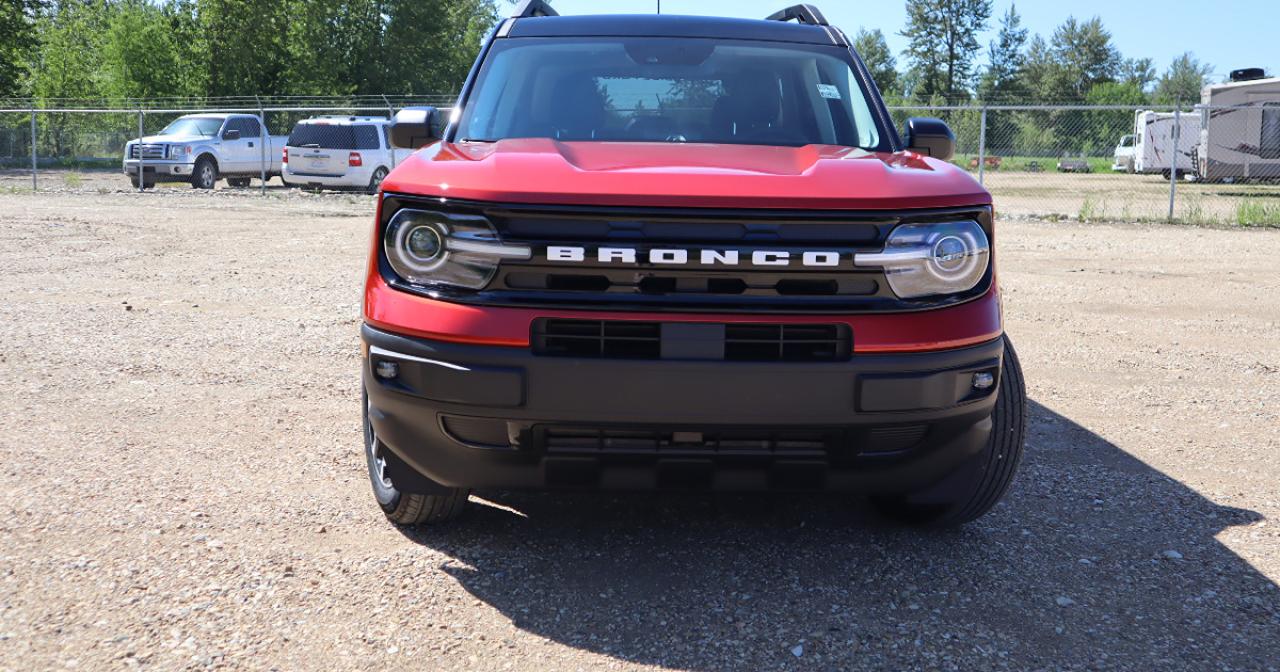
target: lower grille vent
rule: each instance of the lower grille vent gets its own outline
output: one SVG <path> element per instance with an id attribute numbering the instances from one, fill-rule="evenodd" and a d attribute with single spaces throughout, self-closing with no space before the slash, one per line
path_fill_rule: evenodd
<path id="1" fill-rule="evenodd" d="M 689 432 L 609 429 L 545 426 L 537 428 L 535 434 L 548 454 L 653 454 L 675 456 L 718 456 L 824 457 L 839 436 L 820 432 L 791 431 L 787 432 Z"/>
<path id="2" fill-rule="evenodd" d="M 852 337 L 847 325 L 801 324 L 719 324 L 592 320 L 543 319 L 535 321 L 532 340 L 535 354 L 546 356 L 613 359 L 691 359 L 766 362 L 779 361 L 798 362 L 847 361 L 852 354 Z"/>

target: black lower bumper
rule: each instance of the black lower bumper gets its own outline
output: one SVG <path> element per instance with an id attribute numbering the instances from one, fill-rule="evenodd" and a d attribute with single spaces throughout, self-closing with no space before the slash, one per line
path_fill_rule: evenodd
<path id="1" fill-rule="evenodd" d="M 999 382 L 981 391 L 972 387 L 975 372 L 999 374 L 1003 347 L 1001 340 L 958 350 L 918 354 L 858 355 L 846 362 L 647 361 L 542 357 L 524 348 L 460 345 L 396 335 L 365 326 L 361 332 L 367 348 L 362 370 L 373 430 L 393 454 L 388 466 L 395 485 L 408 492 L 429 492 L 434 487 L 517 488 L 571 487 L 637 489 L 673 487 L 724 490 L 844 490 L 868 492 L 906 492 L 935 483 L 984 447 L 991 430 L 990 416 Z"/>

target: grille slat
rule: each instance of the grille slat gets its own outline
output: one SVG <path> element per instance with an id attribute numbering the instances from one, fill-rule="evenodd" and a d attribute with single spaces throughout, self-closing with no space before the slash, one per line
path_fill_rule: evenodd
<path id="1" fill-rule="evenodd" d="M 812 458 L 826 457 L 831 450 L 845 441 L 845 435 L 839 431 L 826 432 L 804 431 L 762 431 L 758 432 L 731 431 L 689 432 L 658 430 L 653 431 L 542 426 L 534 431 L 539 446 L 550 455 L 653 454 L 659 456 L 702 456 Z"/>
<path id="2" fill-rule="evenodd" d="M 632 359 L 663 359 L 663 338 L 675 338 L 665 332 L 663 323 L 642 321 L 547 319 L 535 320 L 532 341 L 535 354 L 543 356 Z M 723 355 L 715 359 L 761 362 L 779 361 L 798 362 L 827 361 L 846 361 L 852 354 L 852 335 L 847 325 L 755 324 L 723 324 Z"/>
<path id="3" fill-rule="evenodd" d="M 143 144 L 141 150 L 144 159 L 161 159 L 165 158 L 166 152 L 166 147 L 162 144 Z M 135 144 L 130 146 L 130 158 L 137 159 L 139 152 L 139 145 Z"/>

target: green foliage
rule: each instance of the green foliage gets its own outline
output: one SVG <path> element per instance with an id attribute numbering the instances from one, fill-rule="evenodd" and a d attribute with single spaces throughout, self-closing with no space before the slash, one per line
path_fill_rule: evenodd
<path id="1" fill-rule="evenodd" d="M 1236 212 L 1236 223 L 1242 226 L 1280 227 L 1280 203 L 1268 203 L 1254 199 L 1245 199 L 1238 204 Z"/>
<path id="2" fill-rule="evenodd" d="M 297 95 L 407 94 L 450 93 L 459 89 L 487 31 L 497 22 L 497 0 L 58 0 L 7 0 L 0 15 L 0 95 L 27 93 L 44 102 L 57 98 L 103 98 L 120 104 L 135 98 Z"/>
<path id="3" fill-rule="evenodd" d="M 967 98 L 969 89 L 975 74 L 974 63 L 980 49 L 976 36 L 984 30 L 991 15 L 992 0 L 910 0 L 907 4 L 908 24 L 901 34 L 909 40 L 905 55 L 915 73 L 915 85 L 912 93 L 918 98 L 926 98 L 939 94 L 948 98 Z"/>
<path id="4" fill-rule="evenodd" d="M 97 88 L 104 96 L 113 99 L 130 99 L 196 95 L 200 92 L 186 86 L 190 80 L 189 71 L 184 69 L 184 59 L 174 58 L 183 45 L 168 16 L 161 8 L 142 0 L 125 0 L 116 4 L 113 11 L 106 13 L 97 70 L 98 77 Z"/>
<path id="5" fill-rule="evenodd" d="M 18 95 L 22 90 L 22 79 L 25 55 L 36 45 L 36 34 L 35 17 L 38 4 L 35 0 L 6 0 L 0 6 L 0 97 Z"/>
<path id="6" fill-rule="evenodd" d="M 1200 102 L 1202 89 L 1208 82 L 1213 69 L 1212 65 L 1200 62 L 1189 51 L 1176 58 L 1156 85 L 1155 100 L 1160 104 L 1182 105 Z"/>
<path id="7" fill-rule="evenodd" d="M 870 30 L 860 29 L 854 39 L 854 49 L 860 55 L 877 86 L 883 95 L 890 95 L 899 93 L 898 74 L 896 68 L 896 60 L 888 46 L 885 36 L 879 29 Z"/>
<path id="8" fill-rule="evenodd" d="M 1011 5 L 1008 11 L 1002 16 L 1000 29 L 996 40 L 989 45 L 989 56 L 990 64 L 981 77 L 978 92 L 980 99 L 991 102 L 1010 100 L 1014 100 L 1025 96 L 1024 83 L 1020 77 L 1025 61 L 1024 49 L 1027 43 L 1029 31 L 1021 26 L 1021 18 L 1016 9 L 1016 5 Z"/>

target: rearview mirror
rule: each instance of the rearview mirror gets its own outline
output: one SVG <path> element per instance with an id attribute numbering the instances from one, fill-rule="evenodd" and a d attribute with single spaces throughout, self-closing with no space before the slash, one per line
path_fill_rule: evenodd
<path id="1" fill-rule="evenodd" d="M 955 154 L 955 136 L 944 121 L 934 118 L 914 117 L 907 120 L 906 124 L 905 141 L 909 150 L 941 160 L 950 160 Z"/>
<path id="2" fill-rule="evenodd" d="M 223 140 L 237 140 L 241 138 L 241 132 L 236 129 L 229 129 L 224 132 L 222 136 Z"/>
<path id="3" fill-rule="evenodd" d="M 441 139 L 443 134 L 439 122 L 439 111 L 434 107 L 408 107 L 397 112 L 391 122 L 389 133 L 391 143 L 397 148 L 417 149 L 431 144 Z"/>

